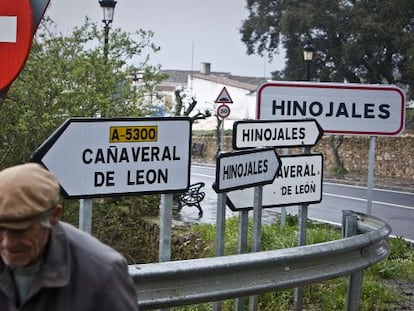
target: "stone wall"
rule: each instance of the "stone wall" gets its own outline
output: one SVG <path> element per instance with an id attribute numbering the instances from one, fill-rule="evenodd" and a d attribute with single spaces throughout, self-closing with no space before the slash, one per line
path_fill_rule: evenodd
<path id="1" fill-rule="evenodd" d="M 397 137 L 377 137 L 375 148 L 375 165 L 374 176 L 377 177 L 405 179 L 414 181 L 414 136 L 407 136 Z M 339 149 L 341 159 L 350 174 L 361 174 L 366 175 L 368 171 L 370 137 L 349 136 L 345 136 L 343 143 Z M 325 175 L 329 176 L 331 169 L 335 166 L 334 158 L 329 143 L 330 136 L 326 136 L 321 139 L 316 146 L 312 148 L 312 152 L 321 152 L 324 156 L 324 167 Z M 203 155 L 199 159 L 207 161 L 214 161 L 217 150 L 216 138 L 209 136 L 198 136 L 193 138 L 193 142 L 204 143 Z M 224 141 L 224 151 L 232 151 L 232 137 L 226 136 Z M 289 153 L 300 153 L 299 149 L 289 149 Z M 277 151 L 282 154 L 280 150 Z"/>

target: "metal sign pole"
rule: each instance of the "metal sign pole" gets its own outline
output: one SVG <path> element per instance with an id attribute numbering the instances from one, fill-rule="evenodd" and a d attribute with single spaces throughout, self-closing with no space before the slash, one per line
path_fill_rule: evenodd
<path id="1" fill-rule="evenodd" d="M 372 200 L 373 180 L 374 176 L 375 160 L 376 137 L 377 136 L 371 136 L 370 138 L 369 159 L 368 173 L 367 190 L 367 209 L 366 213 L 369 215 L 373 214 L 372 213 Z"/>
<path id="2" fill-rule="evenodd" d="M 171 260 L 171 237 L 172 215 L 172 210 L 173 194 L 161 194 L 160 213 L 160 223 L 159 246 L 159 262 L 165 262 Z"/>
<path id="3" fill-rule="evenodd" d="M 308 204 L 304 204 L 299 207 L 298 221 L 299 221 L 298 225 L 299 229 L 298 236 L 298 246 L 302 246 L 306 245 L 306 230 L 307 226 L 308 210 Z M 299 311 L 302 310 L 303 306 L 303 287 L 297 287 L 299 288 L 295 288 L 294 297 L 295 306 L 295 310 Z"/>
<path id="4" fill-rule="evenodd" d="M 220 127 L 220 151 L 223 152 L 224 150 L 224 118 L 221 122 Z"/>
<path id="5" fill-rule="evenodd" d="M 280 221 L 280 227 L 281 229 L 285 228 L 286 222 L 286 215 L 287 213 L 286 208 L 284 205 L 282 208 L 281 206 Z M 284 148 L 283 151 L 283 155 L 287 155 L 289 154 L 289 150 L 288 148 Z"/>
<path id="6" fill-rule="evenodd" d="M 218 256 L 223 256 L 224 254 L 224 243 L 225 227 L 225 223 L 226 201 L 226 194 L 224 193 L 218 193 L 217 198 L 217 207 L 216 228 L 216 245 L 215 254 L 218 258 Z"/>
<path id="7" fill-rule="evenodd" d="M 224 255 L 224 249 L 225 227 L 225 223 L 226 201 L 226 193 L 217 193 L 217 205 L 216 228 L 216 233 L 215 256 L 217 257 Z M 218 302 L 213 303 L 213 311 L 222 311 L 222 302 L 218 301 Z"/>
<path id="8" fill-rule="evenodd" d="M 299 206 L 298 215 L 298 246 L 302 246 L 306 245 L 306 232 L 307 228 L 308 210 L 308 204 L 303 204 Z M 295 306 L 295 310 L 299 311 L 302 310 L 303 306 L 303 287 L 297 287 L 299 288 L 295 288 L 294 297 Z M 310 147 L 304 147 L 303 150 L 303 154 L 310 154 Z"/>
<path id="9" fill-rule="evenodd" d="M 241 210 L 239 213 L 239 217 L 238 238 L 238 253 L 240 254 L 247 253 L 248 231 L 248 218 L 249 210 L 245 209 L 247 210 Z M 243 311 L 244 309 L 244 299 L 242 296 L 241 298 L 237 298 L 235 302 L 235 310 L 238 311 Z"/>
<path id="10" fill-rule="evenodd" d="M 263 190 L 263 186 L 254 187 L 253 217 L 253 221 L 252 244 L 252 252 L 259 252 L 261 249 L 261 236 L 262 214 L 262 206 Z M 249 310 L 256 310 L 257 306 L 258 296 L 250 296 L 249 301 Z"/>
<path id="11" fill-rule="evenodd" d="M 91 234 L 92 230 L 92 207 L 93 203 L 92 199 L 80 199 L 79 204 L 80 204 L 79 209 L 79 229 L 90 234 Z"/>
<path id="12" fill-rule="evenodd" d="M 248 218 L 249 210 L 245 209 L 247 210 L 241 210 L 239 213 L 239 217 L 238 238 L 238 253 L 240 254 L 247 253 L 248 230 Z"/>
<path id="13" fill-rule="evenodd" d="M 253 218 L 253 228 L 252 241 L 253 239 L 252 246 L 252 252 L 257 252 L 261 250 L 261 236 L 262 214 L 262 204 L 263 190 L 263 186 L 259 186 L 254 188 L 254 195 Z"/>

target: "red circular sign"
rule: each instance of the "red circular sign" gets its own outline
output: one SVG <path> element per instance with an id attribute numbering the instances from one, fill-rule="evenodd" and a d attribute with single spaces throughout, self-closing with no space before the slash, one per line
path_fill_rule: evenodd
<path id="1" fill-rule="evenodd" d="M 30 0 L 1 0 L 0 3 L 0 85 L 0 90 L 1 90 L 8 86 L 18 75 L 22 69 L 30 51 L 33 35 L 33 18 Z"/>
<path id="2" fill-rule="evenodd" d="M 217 109 L 217 115 L 222 118 L 227 118 L 230 114 L 230 107 L 228 105 L 224 104 L 220 105 Z"/>

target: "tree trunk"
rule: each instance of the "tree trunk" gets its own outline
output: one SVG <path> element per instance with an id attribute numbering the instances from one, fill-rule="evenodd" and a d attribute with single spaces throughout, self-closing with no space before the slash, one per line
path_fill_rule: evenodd
<path id="1" fill-rule="evenodd" d="M 329 140 L 331 149 L 334 157 L 335 163 L 335 167 L 333 170 L 334 174 L 339 177 L 343 177 L 347 172 L 339 155 L 339 149 L 342 144 L 344 139 L 343 135 L 338 136 L 334 135 L 332 135 Z"/>

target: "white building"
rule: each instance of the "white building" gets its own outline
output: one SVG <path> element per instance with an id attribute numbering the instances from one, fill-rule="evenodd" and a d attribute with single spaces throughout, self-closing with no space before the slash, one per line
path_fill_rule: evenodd
<path id="1" fill-rule="evenodd" d="M 215 103 L 223 88 L 226 88 L 227 92 L 231 98 L 232 102 L 227 104 L 230 108 L 230 115 L 225 119 L 224 123 L 225 129 L 231 129 L 234 121 L 246 119 L 256 119 L 256 91 L 259 85 L 267 81 L 263 78 L 238 76 L 234 76 L 229 73 L 221 72 L 210 72 L 210 63 L 202 63 L 200 72 L 167 70 L 161 72 L 169 74 L 169 78 L 162 84 L 161 89 L 165 97 L 172 98 L 165 91 L 168 86 L 170 92 L 172 84 L 177 89 L 184 89 L 189 94 L 197 100 L 197 105 L 193 113 L 201 111 L 209 110 L 213 116 L 206 120 L 200 120 L 195 123 L 193 129 L 214 129 L 217 123 L 215 115 L 218 107 L 221 103 Z M 185 84 L 183 80 L 184 76 L 188 77 Z M 174 96 L 174 90 L 171 95 Z"/>

